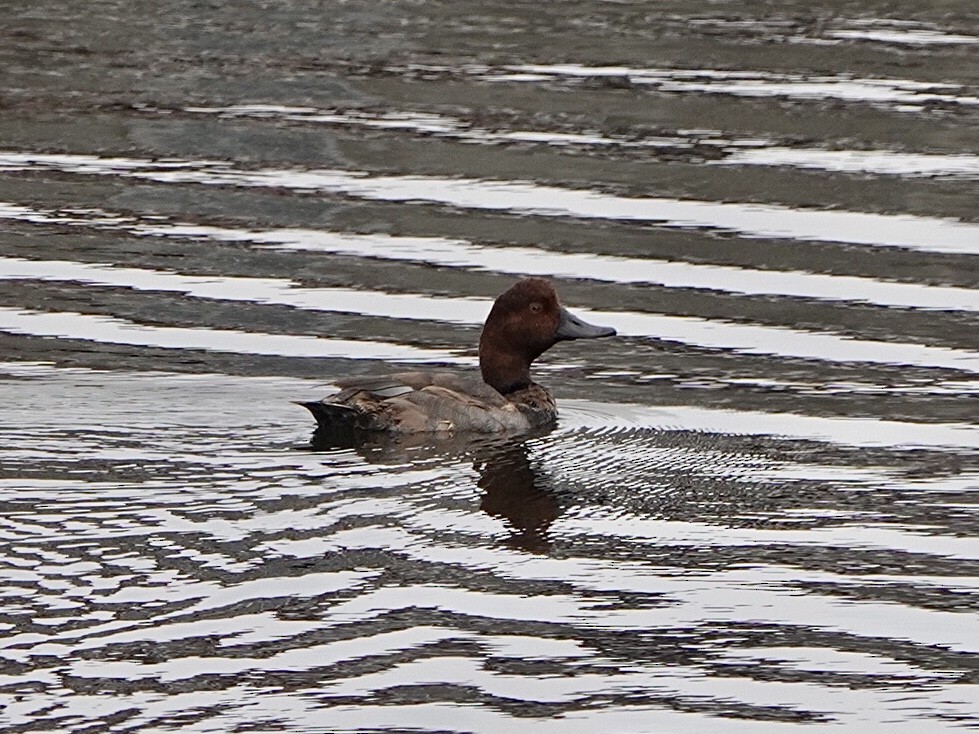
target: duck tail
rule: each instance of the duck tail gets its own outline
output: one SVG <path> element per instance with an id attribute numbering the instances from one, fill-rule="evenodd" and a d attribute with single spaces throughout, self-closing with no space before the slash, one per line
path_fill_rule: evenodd
<path id="1" fill-rule="evenodd" d="M 360 428 L 362 419 L 361 412 L 349 406 L 319 400 L 321 401 L 294 401 L 296 405 L 301 405 L 309 410 L 318 423 L 318 431 L 333 433 L 351 432 Z"/>

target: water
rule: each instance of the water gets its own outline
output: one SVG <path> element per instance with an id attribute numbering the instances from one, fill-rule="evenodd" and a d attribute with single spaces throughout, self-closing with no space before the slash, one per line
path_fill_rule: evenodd
<path id="1" fill-rule="evenodd" d="M 620 732 L 960 731 L 979 728 L 979 220 L 976 216 L 979 124 L 978 22 L 970 2 L 756 6 L 744 3 L 338 3 L 91 3 L 76 7 L 39 0 L 6 3 L 0 48 L 0 540 L 0 727 L 3 731 Z M 322 397 L 335 377 L 415 364 L 474 370 L 479 327 L 494 298 L 522 274 L 552 277 L 566 303 L 587 319 L 617 327 L 618 339 L 558 345 L 541 360 L 536 375 L 558 395 L 562 417 L 554 430 L 517 438 L 411 437 L 338 448 L 310 443 L 312 419 L 291 401 Z"/>

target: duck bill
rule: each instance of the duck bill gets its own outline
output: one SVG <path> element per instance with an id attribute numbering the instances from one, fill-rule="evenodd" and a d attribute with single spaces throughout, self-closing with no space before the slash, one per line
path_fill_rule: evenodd
<path id="1" fill-rule="evenodd" d="M 589 324 L 571 313 L 566 308 L 560 307 L 560 320 L 556 332 L 557 340 L 567 340 L 613 336 L 617 333 L 614 328 Z"/>

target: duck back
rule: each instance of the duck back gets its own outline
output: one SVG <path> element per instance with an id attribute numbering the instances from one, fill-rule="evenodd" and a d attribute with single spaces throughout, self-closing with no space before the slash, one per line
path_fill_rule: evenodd
<path id="1" fill-rule="evenodd" d="M 525 430 L 552 422 L 556 414 L 553 400 L 543 387 L 532 385 L 511 396 L 503 395 L 476 376 L 447 372 L 419 372 L 400 373 L 378 377 L 370 376 L 341 380 L 336 383 L 341 391 L 319 401 L 299 403 L 311 411 L 316 420 L 320 431 L 340 435 L 351 432 L 382 431 L 402 433 L 466 431 L 480 433 L 495 433 Z M 526 405 L 513 399 L 528 399 Z"/>

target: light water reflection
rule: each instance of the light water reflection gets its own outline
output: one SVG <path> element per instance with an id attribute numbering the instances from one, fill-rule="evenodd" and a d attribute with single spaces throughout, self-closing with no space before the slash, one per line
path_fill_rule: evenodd
<path id="1" fill-rule="evenodd" d="M 480 128 L 463 119 L 444 116 L 369 110 L 318 110 L 310 108 L 291 108 L 266 105 L 238 105 L 218 108 L 187 108 L 189 113 L 227 117 L 249 117 L 307 123 L 407 131 L 419 135 L 447 138 L 475 144 L 538 144 L 567 149 L 612 148 L 632 152 L 647 151 L 677 157 L 685 152 L 689 158 L 713 165 L 755 165 L 793 167 L 831 171 L 912 177 L 955 177 L 974 178 L 979 175 L 979 157 L 972 154 L 907 153 L 891 150 L 831 150 L 801 146 L 785 147 L 772 140 L 756 139 L 727 139 L 721 131 L 698 129 L 651 134 L 638 139 L 603 135 L 596 132 L 558 132 L 547 130 L 493 130 Z"/>
<path id="2" fill-rule="evenodd" d="M 575 190 L 523 181 L 506 182 L 426 176 L 370 176 L 364 171 L 281 169 L 245 170 L 218 161 L 157 161 L 77 155 L 41 155 L 8 152 L 0 153 L 0 171 L 61 171 L 77 175 L 118 176 L 161 183 L 274 188 L 335 194 L 388 202 L 426 202 L 466 209 L 501 211 L 546 217 L 564 217 L 644 223 L 680 228 L 706 228 L 733 232 L 742 236 L 906 248 L 938 253 L 979 254 L 979 225 L 954 220 L 895 214 L 891 215 L 848 211 L 794 210 L 779 206 L 647 197 L 637 198 L 609 195 L 596 190 Z"/>
<path id="3" fill-rule="evenodd" d="M 153 326 L 111 317 L 71 312 L 40 312 L 0 307 L 0 328 L 9 333 L 77 340 L 100 343 L 187 350 L 200 350 L 247 354 L 299 357 L 367 359 L 385 359 L 405 363 L 434 361 L 458 364 L 473 364 L 474 360 L 449 351 L 367 341 L 358 341 L 310 336 L 274 334 L 228 330 Z"/>
<path id="4" fill-rule="evenodd" d="M 873 78 L 861 79 L 846 75 L 835 76 L 813 75 L 789 75 L 766 72 L 707 69 L 647 69 L 616 66 L 607 67 L 570 64 L 522 64 L 506 67 L 500 72 L 482 72 L 486 80 L 516 82 L 544 82 L 550 80 L 577 80 L 591 78 L 622 78 L 629 84 L 665 92 L 720 94 L 754 97 L 781 97 L 804 99 L 835 99 L 862 103 L 895 105 L 902 111 L 922 109 L 929 103 L 941 103 L 970 106 L 979 104 L 979 97 L 969 94 L 958 95 L 950 92 L 961 88 L 953 84 L 922 82 L 900 79 Z"/>
<path id="5" fill-rule="evenodd" d="M 872 278 L 778 270 L 762 270 L 670 261 L 651 258 L 629 258 L 589 253 L 571 253 L 519 246 L 498 247 L 442 238 L 403 237 L 388 235 L 364 235 L 303 229 L 248 230 L 184 223 L 138 222 L 127 216 L 100 211 L 84 212 L 43 212 L 25 207 L 0 203 L 0 217 L 40 224 L 74 225 L 121 231 L 133 235 L 235 243 L 247 243 L 278 250 L 308 251 L 485 270 L 526 276 L 584 278 L 626 284 L 651 284 L 674 288 L 698 288 L 750 295 L 769 295 L 860 302 L 886 306 L 974 311 L 979 310 L 979 295 L 972 289 L 884 281 Z M 0 278 L 28 277 L 45 278 L 64 277 L 95 283 L 95 274 L 113 273 L 107 284 L 123 284 L 118 279 L 126 273 L 140 274 L 140 281 L 166 291 L 168 276 L 157 272 L 145 272 L 115 267 L 109 272 L 95 264 L 49 263 L 4 258 Z M 218 279 L 182 277 L 188 283 L 217 285 Z M 263 300 L 263 296 L 252 294 L 250 300 Z M 236 280 L 226 277 L 219 280 L 228 283 Z"/>
<path id="6" fill-rule="evenodd" d="M 6 271 L 0 279 L 33 279 L 45 281 L 76 281 L 86 284 L 165 292 L 174 291 L 198 298 L 284 305 L 305 310 L 351 312 L 365 315 L 477 325 L 482 323 L 491 304 L 488 300 L 457 298 L 427 298 L 419 295 L 336 288 L 306 289 L 284 280 L 198 276 L 81 263 L 0 259 Z M 760 327 L 685 317 L 668 317 L 626 312 L 602 312 L 578 308 L 585 317 L 614 326 L 621 335 L 665 338 L 706 347 L 838 361 L 860 361 L 945 367 L 970 372 L 979 372 L 979 354 L 973 351 L 904 344 L 896 345 L 777 327 Z M 457 363 L 463 360 L 449 352 L 397 344 L 385 345 L 290 335 L 248 334 L 227 330 L 202 330 L 152 326 L 140 327 L 109 317 L 67 313 L 40 313 L 0 308 L 0 321 L 9 330 L 19 333 L 168 348 L 198 349 L 292 356 L 341 356 L 355 358 L 367 356 L 402 361 L 439 360 Z M 962 291 L 962 298 L 972 300 L 968 291 Z"/>

